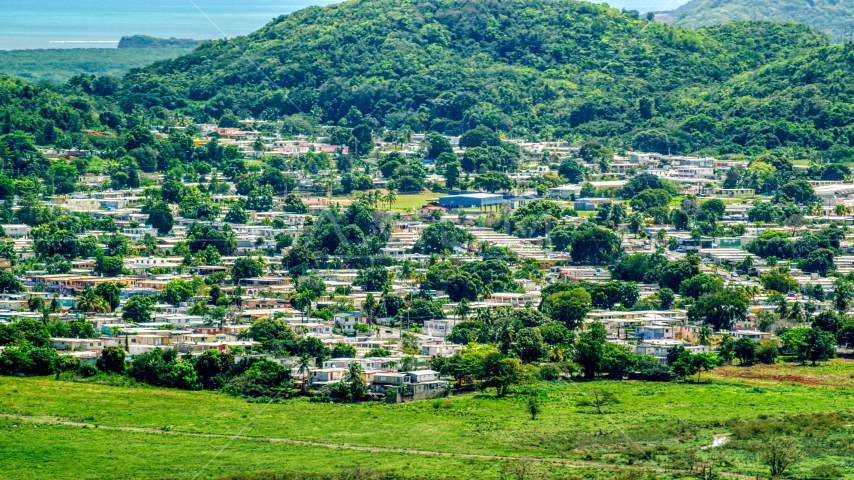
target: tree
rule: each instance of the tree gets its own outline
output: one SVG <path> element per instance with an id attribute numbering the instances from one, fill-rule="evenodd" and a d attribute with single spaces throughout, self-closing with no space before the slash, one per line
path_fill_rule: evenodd
<path id="1" fill-rule="evenodd" d="M 501 397 L 506 395 L 510 386 L 520 381 L 522 377 L 522 368 L 518 359 L 508 358 L 498 352 L 494 352 L 487 355 L 481 362 L 482 384 L 485 388 L 492 387 L 496 388 L 497 395 Z"/>
<path id="2" fill-rule="evenodd" d="M 612 392 L 596 389 L 594 389 L 586 393 L 584 398 L 577 403 L 577 406 L 582 407 L 595 407 L 599 414 L 603 414 L 602 409 L 603 406 L 611 404 L 616 404 L 620 403 L 616 397 Z"/>
<path id="3" fill-rule="evenodd" d="M 826 276 L 828 271 L 834 269 L 834 253 L 832 250 L 824 248 L 820 248 L 809 252 L 806 259 L 802 259 L 799 263 L 799 268 L 807 272 L 816 272 Z"/>
<path id="4" fill-rule="evenodd" d="M 355 348 L 351 345 L 344 343 L 338 342 L 332 349 L 330 354 L 332 358 L 355 358 L 357 353 Z"/>
<path id="5" fill-rule="evenodd" d="M 542 411 L 540 400 L 534 395 L 530 395 L 527 400 L 525 406 L 526 412 L 531 415 L 531 421 L 536 420 L 536 416 Z"/>
<path id="6" fill-rule="evenodd" d="M 798 289 L 798 283 L 785 267 L 777 267 L 768 270 L 767 272 L 762 274 L 760 278 L 761 283 L 765 289 L 772 290 L 785 294 Z"/>
<path id="7" fill-rule="evenodd" d="M 99 284 L 94 288 L 94 293 L 105 300 L 109 305 L 111 310 L 114 310 L 120 306 L 120 293 L 122 284 L 118 284 L 113 282 L 104 282 Z"/>
<path id="8" fill-rule="evenodd" d="M 198 376 L 192 364 L 186 361 L 185 361 L 175 363 L 172 367 L 170 374 L 171 383 L 173 387 L 181 389 L 194 389 L 198 383 Z"/>
<path id="9" fill-rule="evenodd" d="M 583 182 L 586 171 L 582 165 L 574 159 L 568 158 L 561 163 L 558 169 L 558 174 L 562 177 L 566 178 L 571 184 L 578 184 Z"/>
<path id="10" fill-rule="evenodd" d="M 795 180 L 789 183 L 788 183 L 782 187 L 781 191 L 787 196 L 797 203 L 802 204 L 807 204 L 813 201 L 817 198 L 811 184 L 806 180 Z"/>
<path id="11" fill-rule="evenodd" d="M 156 229 L 162 235 L 169 233 L 172 229 L 174 225 L 174 219 L 171 208 L 164 202 L 160 201 L 155 203 L 149 210 L 149 217 L 146 223 Z"/>
<path id="12" fill-rule="evenodd" d="M 699 328 L 697 339 L 697 343 L 701 345 L 708 346 L 711 344 L 712 330 L 708 325 L 704 325 Z"/>
<path id="13" fill-rule="evenodd" d="M 301 390 L 304 391 L 306 386 L 308 382 L 308 375 L 310 374 L 312 366 L 316 364 L 314 360 L 310 355 L 304 354 L 300 356 L 296 366 L 297 366 L 297 372 L 302 376 Z"/>
<path id="14" fill-rule="evenodd" d="M 481 124 L 475 128 L 466 132 L 460 137 L 459 144 L 462 148 L 478 147 L 497 146 L 501 144 L 501 139 L 495 131 L 486 126 Z"/>
<path id="15" fill-rule="evenodd" d="M 528 327 L 520 329 L 516 334 L 514 349 L 519 359 L 524 363 L 538 362 L 545 357 L 547 352 L 547 346 L 539 329 L 535 327 Z"/>
<path id="16" fill-rule="evenodd" d="M 758 344 L 749 338 L 743 337 L 736 340 L 733 344 L 733 356 L 740 361 L 742 365 L 752 365 L 756 360 L 756 353 Z"/>
<path id="17" fill-rule="evenodd" d="M 452 189 L 457 187 L 459 183 L 460 173 L 460 163 L 456 161 L 452 161 L 445 164 L 444 169 L 445 186 L 449 189 Z"/>
<path id="18" fill-rule="evenodd" d="M 28 298 L 27 305 L 29 311 L 34 312 L 40 312 L 45 308 L 45 304 L 44 300 L 40 297 L 34 297 L 36 296 Z"/>
<path id="19" fill-rule="evenodd" d="M 548 315 L 554 320 L 563 323 L 568 329 L 572 330 L 579 326 L 588 313 L 592 308 L 592 299 L 590 294 L 582 288 L 576 288 L 571 290 L 557 293 L 547 296 L 544 300 L 541 310 Z"/>
<path id="20" fill-rule="evenodd" d="M 715 293 L 724 290 L 724 284 L 722 279 L 718 277 L 701 273 L 686 279 L 681 282 L 679 288 L 680 294 L 684 297 L 688 297 L 696 299 L 708 294 Z"/>
<path id="21" fill-rule="evenodd" d="M 285 212 L 289 212 L 301 214 L 305 214 L 309 211 L 308 207 L 299 197 L 292 193 L 289 193 L 285 199 L 283 209 Z"/>
<path id="22" fill-rule="evenodd" d="M 660 303 L 660 310 L 668 310 L 672 307 L 675 297 L 673 290 L 665 287 L 660 289 L 657 293 L 658 298 Z"/>
<path id="23" fill-rule="evenodd" d="M 78 296 L 76 301 L 77 309 L 84 312 L 89 312 L 104 313 L 110 311 L 110 306 L 106 300 L 99 296 L 91 288 L 85 288 L 83 292 Z"/>
<path id="24" fill-rule="evenodd" d="M 550 243 L 555 251 L 566 251 L 572 242 L 574 229 L 560 224 L 549 232 L 548 236 Z"/>
<path id="25" fill-rule="evenodd" d="M 0 346 L 5 345 L 19 345 L 27 343 L 37 347 L 42 347 L 49 346 L 51 334 L 44 322 L 38 321 L 31 319 L 22 319 L 10 324 L 0 325 Z"/>
<path id="26" fill-rule="evenodd" d="M 224 217 L 224 221 L 228 223 L 239 224 L 245 224 L 249 221 L 249 217 L 245 210 L 239 205 L 233 205 L 229 210 Z"/>
<path id="27" fill-rule="evenodd" d="M 430 131 L 425 134 L 424 139 L 421 144 L 426 158 L 436 160 L 443 154 L 453 154 L 453 148 L 449 140 L 435 131 Z"/>
<path id="28" fill-rule="evenodd" d="M 580 232 L 576 232 L 571 242 L 571 256 L 574 261 L 582 264 L 591 265 L 600 265 L 614 263 L 618 258 L 622 252 L 620 238 L 609 231 L 598 227 L 594 227 Z"/>
<path id="29" fill-rule="evenodd" d="M 582 333 L 576 345 L 575 360 L 584 370 L 584 376 L 589 379 L 595 378 L 596 374 L 600 372 L 604 356 L 607 334 L 604 325 L 600 322 L 595 322 L 590 324 L 587 330 Z"/>
<path id="30" fill-rule="evenodd" d="M 688 311 L 688 321 L 706 324 L 716 330 L 731 329 L 735 321 L 744 321 L 749 303 L 749 299 L 743 290 L 726 290 L 701 297 Z"/>
<path id="31" fill-rule="evenodd" d="M 694 356 L 688 351 L 683 348 L 678 352 L 676 359 L 670 362 L 671 367 L 673 374 L 680 378 L 684 379 L 694 374 L 698 374 L 698 380 L 699 378 L 699 370 L 698 363 L 692 361 Z M 668 352 L 668 357 L 671 357 L 671 352 L 675 348 L 671 348 Z"/>
<path id="32" fill-rule="evenodd" d="M 12 294 L 24 292 L 25 288 L 19 279 L 12 273 L 8 271 L 2 271 L 0 274 L 0 294 Z"/>
<path id="33" fill-rule="evenodd" d="M 133 296 L 126 302 L 122 308 L 122 318 L 137 323 L 142 323 L 151 321 L 151 314 L 153 310 L 154 302 L 153 298 L 140 295 Z"/>
<path id="34" fill-rule="evenodd" d="M 354 285 L 358 285 L 363 287 L 364 291 L 374 292 L 375 291 L 382 291 L 390 279 L 389 271 L 385 268 L 380 266 L 375 266 L 362 270 L 358 271 L 357 276 L 354 282 Z"/>
<path id="35" fill-rule="evenodd" d="M 368 395 L 365 387 L 365 381 L 363 377 L 364 372 L 360 363 L 356 362 L 351 362 L 348 366 L 348 377 L 350 384 L 350 397 L 352 401 L 360 401 Z"/>
<path id="36" fill-rule="evenodd" d="M 644 212 L 657 207 L 664 207 L 668 205 L 673 197 L 666 191 L 661 189 L 649 189 L 640 192 L 631 199 L 630 204 L 633 210 L 640 212 Z"/>
<path id="37" fill-rule="evenodd" d="M 513 186 L 513 182 L 507 174 L 502 172 L 487 172 L 487 173 L 479 175 L 475 179 L 475 187 L 484 190 L 488 192 L 493 193 L 497 191 L 508 191 Z"/>
<path id="38" fill-rule="evenodd" d="M 124 272 L 124 262 L 122 256 L 105 256 L 99 253 L 93 271 L 96 274 L 108 277 L 112 277 L 120 275 Z"/>
<path id="39" fill-rule="evenodd" d="M 702 371 L 710 371 L 718 366 L 718 360 L 711 353 L 702 353 L 698 354 L 691 355 L 691 363 L 694 368 L 696 368 L 697 374 L 697 383 L 700 383 Z"/>
<path id="40" fill-rule="evenodd" d="M 690 217 L 684 211 L 680 210 L 673 210 L 671 214 L 671 218 L 670 220 L 676 229 L 681 231 L 688 230 L 690 222 Z"/>
<path id="41" fill-rule="evenodd" d="M 778 342 L 775 340 L 767 340 L 760 343 L 759 347 L 756 351 L 756 357 L 759 362 L 765 364 L 774 364 L 779 354 Z"/>
<path id="42" fill-rule="evenodd" d="M 834 308 L 840 312 L 846 312 L 854 300 L 854 286 L 848 281 L 841 276 L 834 281 L 832 297 Z"/>
<path id="43" fill-rule="evenodd" d="M 760 442 L 760 456 L 763 462 L 770 467 L 770 472 L 772 477 L 782 476 L 789 467 L 801 460 L 803 456 L 802 449 L 798 441 L 793 438 L 787 437 L 773 437 L 764 439 Z"/>
<path id="44" fill-rule="evenodd" d="M 699 272 L 698 266 L 687 260 L 683 259 L 664 264 L 660 269 L 658 285 L 663 288 L 668 288 L 674 291 L 679 290 L 682 283 L 686 280 L 696 278 Z"/>
<path id="45" fill-rule="evenodd" d="M 96 363 L 98 370 L 108 373 L 123 373 L 125 370 L 125 360 L 126 354 L 124 350 L 118 347 L 105 347 L 102 352 Z"/>
<path id="46" fill-rule="evenodd" d="M 273 351 L 282 350 L 286 344 L 295 340 L 295 335 L 293 331 L 284 321 L 267 318 L 260 318 L 253 323 L 247 331 L 247 336 L 262 344 L 263 348 L 267 351 Z"/>
<path id="47" fill-rule="evenodd" d="M 243 279 L 261 276 L 264 270 L 264 265 L 259 261 L 249 257 L 240 257 L 235 260 L 231 270 L 232 279 L 235 284 L 239 284 Z"/>
<path id="48" fill-rule="evenodd" d="M 182 303 L 186 301 L 194 295 L 194 289 L 191 283 L 183 279 L 177 278 L 168 282 L 164 287 L 160 295 L 163 301 L 177 307 Z"/>
<path id="49" fill-rule="evenodd" d="M 836 338 L 834 334 L 823 330 L 819 328 L 811 328 L 806 332 L 804 350 L 802 354 L 803 358 L 811 361 L 814 366 L 817 362 L 824 361 L 835 356 L 836 350 Z"/>
<path id="50" fill-rule="evenodd" d="M 451 251 L 455 248 L 463 245 L 472 238 L 472 235 L 464 230 L 457 227 L 451 222 L 447 221 L 432 224 L 423 230 L 420 238 L 413 247 L 413 251 L 427 254 L 436 253 L 440 253 L 446 250 Z"/>

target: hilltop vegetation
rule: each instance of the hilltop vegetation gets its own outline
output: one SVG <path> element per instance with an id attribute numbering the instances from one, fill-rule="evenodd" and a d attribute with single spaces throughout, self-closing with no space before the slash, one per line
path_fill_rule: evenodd
<path id="1" fill-rule="evenodd" d="M 352 128 L 363 125 L 362 133 L 437 131 L 451 135 L 486 126 L 502 136 L 573 141 L 599 139 L 612 148 L 679 153 L 701 150 L 713 155 L 757 155 L 785 147 L 800 153 L 820 151 L 839 160 L 849 159 L 854 142 L 851 124 L 851 46 L 829 46 L 828 36 L 797 23 L 740 22 L 688 30 L 639 19 L 636 12 L 625 12 L 574 0 L 519 0 L 515 2 L 444 0 L 354 0 L 325 7 L 313 7 L 279 18 L 250 36 L 204 43 L 189 54 L 132 71 L 121 81 L 74 77 L 57 91 L 82 99 L 113 115 L 152 115 L 169 124 L 189 116 L 200 122 L 232 118 L 284 119 L 289 134 L 316 134 L 318 124 Z M 172 54 L 179 49 L 121 49 L 121 54 Z"/>
<path id="2" fill-rule="evenodd" d="M 135 35 L 122 37 L 118 45 L 117 49 L 154 49 L 169 48 L 190 49 L 194 48 L 204 41 L 201 40 L 172 38 L 159 38 L 143 35 Z"/>
<path id="3" fill-rule="evenodd" d="M 693 28 L 736 21 L 797 21 L 832 35 L 835 40 L 844 32 L 846 26 L 850 25 L 850 20 L 854 13 L 854 3 L 837 0 L 693 0 L 675 10 L 664 13 L 673 18 L 667 22 L 680 27 Z"/>
<path id="4" fill-rule="evenodd" d="M 32 82 L 50 81 L 61 85 L 74 75 L 83 74 L 102 76 L 121 77 L 134 68 L 141 68 L 157 61 L 174 58 L 191 51 L 192 47 L 180 48 L 128 48 L 118 49 L 96 48 L 22 50 L 0 51 L 0 72 Z"/>
<path id="5" fill-rule="evenodd" d="M 636 12 L 623 12 L 580 1 L 522 0 L 516 2 L 444 0 L 356 0 L 321 8 L 314 7 L 281 17 L 248 37 L 206 43 L 188 55 L 129 74 L 116 98 L 125 112 L 141 106 L 162 114 L 171 109 L 196 118 L 219 118 L 230 110 L 239 117 L 276 118 L 303 113 L 322 123 L 353 127 L 362 123 L 374 128 L 432 130 L 458 135 L 481 124 L 508 135 L 539 138 L 618 137 L 622 146 L 687 151 L 696 146 L 709 121 L 704 114 L 724 128 L 713 136 L 724 152 L 750 151 L 751 146 L 737 137 L 745 132 L 743 118 L 751 112 L 722 110 L 695 100 L 715 93 L 721 84 L 760 67 L 829 43 L 824 35 L 798 24 L 744 23 L 691 31 L 639 19 Z M 775 124 L 779 118 L 762 119 L 761 128 Z"/>

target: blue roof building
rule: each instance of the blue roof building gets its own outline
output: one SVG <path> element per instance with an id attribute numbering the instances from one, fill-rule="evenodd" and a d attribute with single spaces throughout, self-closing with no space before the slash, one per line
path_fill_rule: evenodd
<path id="1" fill-rule="evenodd" d="M 453 195 L 439 198 L 439 205 L 450 208 L 472 208 L 470 207 L 484 208 L 498 205 L 506 201 L 503 195 L 483 193 L 471 193 L 465 194 Z"/>

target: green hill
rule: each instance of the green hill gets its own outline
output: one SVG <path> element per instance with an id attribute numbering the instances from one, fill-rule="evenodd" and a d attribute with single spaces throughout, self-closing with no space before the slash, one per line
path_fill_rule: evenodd
<path id="1" fill-rule="evenodd" d="M 227 41 L 207 42 L 188 55 L 129 74 L 118 99 L 126 111 L 134 105 L 175 109 L 196 118 L 223 116 L 227 108 L 238 115 L 274 118 L 297 114 L 314 115 L 320 122 L 351 126 L 360 123 L 393 129 L 409 126 L 415 131 L 431 129 L 454 135 L 483 124 L 512 135 L 547 138 L 569 138 L 579 135 L 607 138 L 632 136 L 632 131 L 669 124 L 682 106 L 673 102 L 675 93 L 691 87 L 705 89 L 756 68 L 828 43 L 824 35 L 798 24 L 745 23 L 692 31 L 639 19 L 634 14 L 574 0 L 353 0 L 339 4 L 306 9 L 280 18 L 251 35 Z M 653 111 L 666 117 L 655 121 Z"/>
<path id="2" fill-rule="evenodd" d="M 0 51 L 0 72 L 18 77 L 32 82 L 49 81 L 63 83 L 73 76 L 79 74 L 121 77 L 133 68 L 141 68 L 159 60 L 170 59 L 189 52 L 193 48 L 134 48 L 112 49 L 49 49 Z"/>
<path id="3" fill-rule="evenodd" d="M 79 75 L 58 90 L 62 99 L 86 99 L 98 113 L 106 109 L 134 124 L 141 113 L 167 120 L 171 117 L 189 116 L 203 122 L 230 116 L 288 120 L 289 131 L 317 123 L 347 127 L 366 125 L 377 131 L 406 129 L 460 134 L 483 124 L 507 136 L 537 139 L 599 139 L 612 147 L 679 153 L 705 149 L 710 153 L 755 155 L 779 148 L 830 151 L 847 158 L 854 144 L 854 95 L 851 87 L 853 46 L 829 45 L 828 36 L 799 23 L 737 22 L 689 30 L 640 19 L 634 14 L 574 0 L 353 0 L 325 7 L 313 7 L 277 19 L 248 37 L 207 42 L 185 55 L 131 71 L 120 82 Z M 38 140 L 45 120 L 34 110 L 35 122 L 21 122 Z M 296 115 L 311 117 L 311 122 L 287 118 Z M 121 125 L 123 119 L 107 116 L 112 124 Z"/>
<path id="4" fill-rule="evenodd" d="M 117 49 L 156 49 L 169 48 L 190 49 L 194 48 L 205 41 L 201 40 L 170 38 L 159 38 L 142 35 L 122 37 L 118 45 Z"/>
<path id="5" fill-rule="evenodd" d="M 765 21 L 795 21 L 803 23 L 830 34 L 835 41 L 839 41 L 845 33 L 845 28 L 854 25 L 854 2 L 839 0 L 693 0 L 677 9 L 666 13 L 670 18 L 666 21 L 675 25 L 690 28 L 719 24 L 734 21 L 760 20 Z M 854 35 L 853 29 L 848 36 Z"/>

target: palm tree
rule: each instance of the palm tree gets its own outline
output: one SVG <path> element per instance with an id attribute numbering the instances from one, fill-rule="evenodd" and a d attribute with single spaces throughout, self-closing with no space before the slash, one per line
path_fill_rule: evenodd
<path id="1" fill-rule="evenodd" d="M 785 321 L 789 318 L 790 314 L 788 303 L 785 298 L 781 298 L 775 311 L 778 315 L 781 321 Z"/>
<path id="2" fill-rule="evenodd" d="M 711 343 L 712 332 L 710 327 L 704 324 L 698 331 L 697 339 L 699 344 L 702 345 L 709 346 Z"/>
<path id="3" fill-rule="evenodd" d="M 388 209 L 391 210 L 392 206 L 396 201 L 397 200 L 397 196 L 394 190 L 395 189 L 389 189 L 384 199 L 388 204 Z"/>
<path id="4" fill-rule="evenodd" d="M 464 322 L 471 309 L 469 306 L 469 301 L 464 297 L 459 303 L 453 313 L 457 314 Z"/>
<path id="5" fill-rule="evenodd" d="M 552 346 L 549 350 L 548 357 L 551 362 L 560 362 L 564 360 L 568 357 L 568 352 L 566 347 L 562 344 L 558 344 Z"/>
<path id="6" fill-rule="evenodd" d="M 759 287 L 755 286 L 749 286 L 744 288 L 745 292 L 746 293 L 751 296 L 751 300 L 752 302 L 755 298 L 760 292 L 760 291 Z"/>
<path id="7" fill-rule="evenodd" d="M 77 301 L 77 309 L 84 312 L 89 312 L 104 313 L 110 311 L 110 306 L 103 298 L 95 294 L 93 289 L 86 288 L 78 298 Z"/>
<path id="8" fill-rule="evenodd" d="M 663 244 L 667 237 L 667 230 L 663 229 L 660 229 L 659 231 L 655 233 L 655 237 L 657 244 L 659 247 Z"/>
<path id="9" fill-rule="evenodd" d="M 844 312 L 848 310 L 854 298 L 854 291 L 851 284 L 843 278 L 840 277 L 835 280 L 833 286 L 834 290 L 832 295 L 834 308 L 840 312 Z"/>
<path id="10" fill-rule="evenodd" d="M 642 228 L 644 223 L 644 218 L 638 211 L 629 216 L 629 227 L 630 231 L 634 234 L 638 234 Z"/>
<path id="11" fill-rule="evenodd" d="M 297 369 L 298 373 L 302 376 L 303 380 L 302 384 L 301 389 L 304 393 L 308 378 L 308 376 L 312 367 L 314 360 L 311 356 L 307 354 L 302 354 L 300 358 L 297 363 Z"/>

